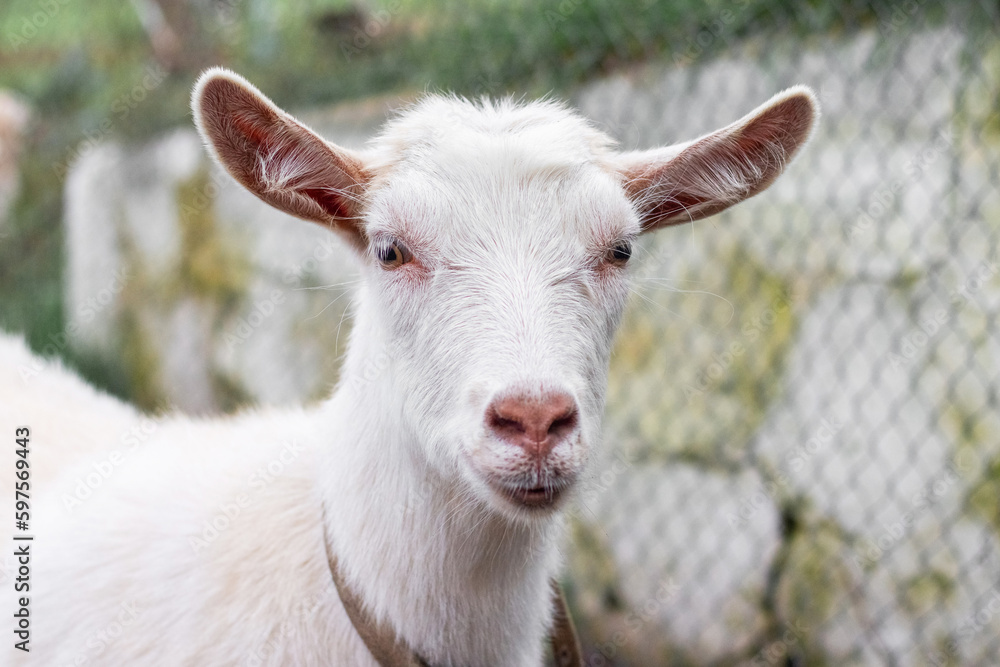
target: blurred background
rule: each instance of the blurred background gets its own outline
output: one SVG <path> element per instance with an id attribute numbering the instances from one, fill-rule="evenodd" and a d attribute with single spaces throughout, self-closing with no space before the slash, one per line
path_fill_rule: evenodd
<path id="1" fill-rule="evenodd" d="M 174 407 L 206 415 L 249 405 L 317 401 L 331 390 L 350 327 L 349 254 L 326 232 L 275 213 L 234 185 L 208 161 L 194 132 L 186 100 L 204 66 L 226 64 L 334 142 L 359 147 L 395 109 L 427 91 L 564 98 L 630 149 L 687 140 L 733 121 L 788 85 L 805 82 L 816 90 L 825 114 L 812 144 L 769 192 L 721 216 L 644 239 L 634 270 L 637 287 L 613 357 L 607 420 L 608 456 L 574 518 L 566 585 L 590 665 L 1000 665 L 1000 255 L 1000 5 L 983 0 L 846 2 L 774 0 L 560 0 L 368 0 L 6 0 L 0 8 L 0 324 L 44 355 L 60 357 L 94 383 L 153 412 Z"/>

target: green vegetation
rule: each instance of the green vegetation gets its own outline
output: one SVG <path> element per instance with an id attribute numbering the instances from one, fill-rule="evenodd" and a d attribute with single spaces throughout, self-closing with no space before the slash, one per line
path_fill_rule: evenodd
<path id="1" fill-rule="evenodd" d="M 246 75 L 285 104 L 318 104 L 398 89 L 441 88 L 469 94 L 520 91 L 536 94 L 563 88 L 600 72 L 650 57 L 667 55 L 683 61 L 721 50 L 731 41 L 754 31 L 850 29 L 877 19 L 868 3 L 855 2 L 836 7 L 820 2 L 795 3 L 790 0 L 674 0 L 623 0 L 616 2 L 596 0 L 474 0 L 385 0 L 354 5 L 346 0 L 277 1 L 220 0 L 212 4 L 173 0 L 121 2 L 110 0 L 10 0 L 0 12 L 0 86 L 15 88 L 30 98 L 47 117 L 79 115 L 79 130 L 85 130 L 111 115 L 117 116 L 115 132 L 138 134 L 186 121 L 186 100 L 193 74 L 209 64 L 226 64 Z M 154 50 L 137 8 L 163 6 L 167 23 L 184 46 L 178 54 L 163 46 Z M 132 93 L 152 67 L 165 66 L 171 75 L 148 95 L 149 105 Z"/>

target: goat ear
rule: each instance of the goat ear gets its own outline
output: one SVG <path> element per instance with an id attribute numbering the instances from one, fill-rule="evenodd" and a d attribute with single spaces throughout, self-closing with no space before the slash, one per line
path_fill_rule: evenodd
<path id="1" fill-rule="evenodd" d="M 625 180 L 625 187 L 639 212 L 643 231 L 696 220 L 717 213 L 766 189 L 810 137 L 819 114 L 819 106 L 812 92 L 807 87 L 797 86 L 772 97 L 768 102 L 732 125 L 688 143 L 663 148 L 618 155 L 618 166 Z"/>
<path id="2" fill-rule="evenodd" d="M 278 209 L 300 218 L 328 226 L 341 233 L 355 246 L 364 247 L 366 237 L 360 220 L 362 195 L 370 178 L 360 157 L 352 152 L 327 142 L 279 108 L 242 77 L 222 68 L 212 68 L 201 76 L 193 91 L 192 104 L 195 122 L 202 137 L 216 159 L 237 181 L 263 201 Z"/>

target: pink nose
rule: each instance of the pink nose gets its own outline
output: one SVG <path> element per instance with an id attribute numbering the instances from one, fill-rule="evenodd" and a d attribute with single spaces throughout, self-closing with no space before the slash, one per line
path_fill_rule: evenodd
<path id="1" fill-rule="evenodd" d="M 578 411 L 573 397 L 561 392 L 550 392 L 540 396 L 512 395 L 494 400 L 487 410 L 486 424 L 496 436 L 509 443 L 521 447 L 531 458 L 544 459 L 558 443 L 568 436 L 578 425 Z"/>

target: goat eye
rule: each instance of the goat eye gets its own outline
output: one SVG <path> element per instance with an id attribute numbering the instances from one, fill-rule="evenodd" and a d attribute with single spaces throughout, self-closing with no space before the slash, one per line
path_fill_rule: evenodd
<path id="1" fill-rule="evenodd" d="M 396 268 L 412 260 L 412 254 L 403 242 L 396 240 L 392 240 L 375 246 L 375 256 L 384 268 L 391 269 Z"/>
<path id="2" fill-rule="evenodd" d="M 630 242 L 624 240 L 616 243 L 606 254 L 606 259 L 610 262 L 620 264 L 626 263 L 630 258 L 632 254 L 632 247 Z"/>

